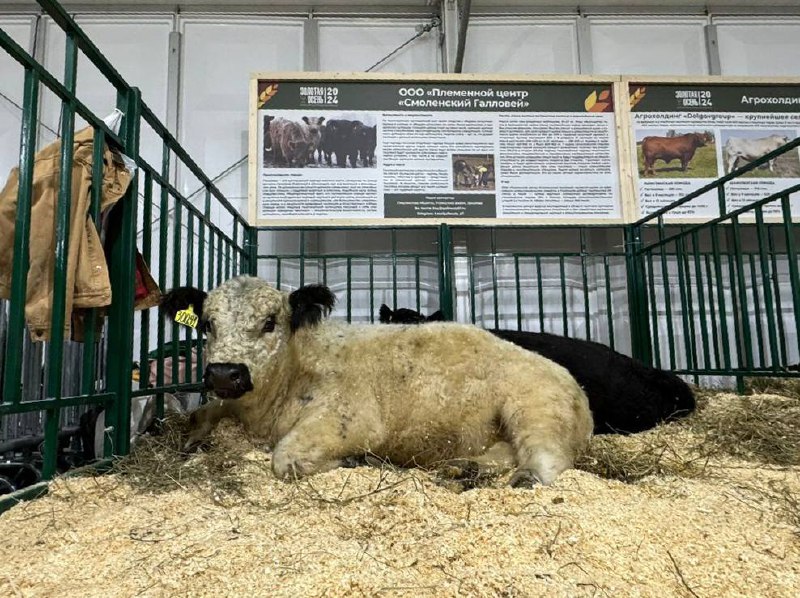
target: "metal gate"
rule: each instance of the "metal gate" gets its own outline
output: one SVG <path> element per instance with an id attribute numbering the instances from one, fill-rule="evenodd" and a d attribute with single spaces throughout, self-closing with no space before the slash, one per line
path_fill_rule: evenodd
<path id="1" fill-rule="evenodd" d="M 800 240 L 800 227 L 793 221 L 791 196 L 800 190 L 800 185 L 792 185 L 758 201 L 732 210 L 726 195 L 731 181 L 765 165 L 780 154 L 799 151 L 799 138 L 630 226 L 628 232 L 629 276 L 631 297 L 633 354 L 658 366 L 698 377 L 735 376 L 740 384 L 744 376 L 796 376 L 800 352 L 800 279 L 798 275 L 797 247 Z M 708 193 L 716 197 L 720 216 L 695 225 L 671 226 L 664 222 L 672 212 Z"/>

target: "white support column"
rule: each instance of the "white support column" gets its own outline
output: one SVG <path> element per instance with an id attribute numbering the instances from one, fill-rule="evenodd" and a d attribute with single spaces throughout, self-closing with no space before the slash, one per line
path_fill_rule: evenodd
<path id="1" fill-rule="evenodd" d="M 174 30 L 170 32 L 168 39 L 167 88 L 166 120 L 165 125 L 176 139 L 180 139 L 179 128 L 180 87 L 182 40 L 182 34 L 177 29 L 177 19 L 173 25 Z M 179 187 L 178 174 L 178 165 L 176 160 L 170 160 L 170 179 L 175 186 Z M 157 169 L 161 165 L 155 165 Z M 172 212 L 169 217 L 172 218 Z"/>
<path id="2" fill-rule="evenodd" d="M 592 47 L 591 39 L 590 24 L 589 19 L 584 15 L 579 15 L 577 21 L 577 38 L 579 69 L 579 74 L 594 74 Z"/>
<path id="3" fill-rule="evenodd" d="M 309 11 L 308 19 L 304 22 L 303 39 L 303 46 L 304 50 L 303 63 L 303 71 L 319 71 L 319 47 L 319 21 L 314 16 L 313 12 Z"/>
<path id="4" fill-rule="evenodd" d="M 441 5 L 441 14 L 443 42 L 441 46 L 443 71 L 450 73 L 454 71 L 458 40 L 459 21 L 458 0 L 442 0 Z"/>
<path id="5" fill-rule="evenodd" d="M 704 27 L 706 46 L 708 65 L 708 71 L 710 75 L 721 75 L 721 64 L 719 51 L 717 27 L 713 24 L 709 24 Z"/>
<path id="6" fill-rule="evenodd" d="M 169 131 L 178 138 L 179 101 L 180 89 L 179 90 L 180 74 L 182 39 L 182 35 L 178 30 L 174 30 L 169 34 L 168 43 L 167 99 L 166 114 L 166 125 Z"/>

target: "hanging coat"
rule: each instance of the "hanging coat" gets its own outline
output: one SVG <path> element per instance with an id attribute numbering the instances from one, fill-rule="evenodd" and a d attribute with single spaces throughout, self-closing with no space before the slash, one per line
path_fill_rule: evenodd
<path id="1" fill-rule="evenodd" d="M 112 296 L 108 269 L 102 244 L 94 222 L 90 217 L 93 139 L 94 133 L 90 126 L 76 133 L 74 137 L 66 280 L 65 325 L 65 339 L 69 337 L 72 310 L 80 312 L 82 308 L 96 308 L 110 305 Z M 54 286 L 56 214 L 60 184 L 60 159 L 61 139 L 40 150 L 35 156 L 31 205 L 30 266 L 28 275 L 25 315 L 33 342 L 50 339 Z M 19 179 L 19 169 L 14 167 L 0 195 L 0 298 L 10 298 Z M 106 146 L 103 152 L 102 186 L 100 211 L 104 213 L 123 197 L 131 181 L 131 174 L 121 159 Z"/>

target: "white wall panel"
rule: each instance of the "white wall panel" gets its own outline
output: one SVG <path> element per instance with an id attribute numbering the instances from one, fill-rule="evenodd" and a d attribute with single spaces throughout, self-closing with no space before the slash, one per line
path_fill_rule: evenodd
<path id="1" fill-rule="evenodd" d="M 725 18 L 716 18 L 712 21 L 717 25 L 718 44 L 722 74 L 729 76 L 800 76 L 800 19 L 785 18 L 780 20 Z"/>
<path id="2" fill-rule="evenodd" d="M 5 185 L 10 169 L 18 165 L 21 123 L 22 114 L 19 106 L 23 104 L 24 70 L 22 66 L 2 50 L 0 50 L 0 115 L 0 189 Z M 0 27 L 18 44 L 25 50 L 29 51 L 32 22 L 32 18 L 0 17 Z"/>
<path id="3" fill-rule="evenodd" d="M 601 17 L 590 19 L 590 33 L 594 74 L 688 75 L 708 75 L 708 64 L 705 45 L 704 26 L 708 21 L 704 18 L 673 18 L 667 19 L 645 18 Z"/>
<path id="4" fill-rule="evenodd" d="M 143 17 L 139 16 L 77 16 L 76 21 L 99 49 L 129 84 L 140 88 L 143 100 L 163 123 L 166 119 L 167 103 L 168 40 L 172 25 L 172 16 Z M 101 118 L 113 111 L 116 106 L 116 91 L 80 51 L 76 92 L 80 100 Z M 46 44 L 45 65 L 58 79 L 63 81 L 65 48 L 63 34 L 58 26 L 48 19 Z M 151 165 L 160 169 L 161 159 L 161 142 L 150 129 L 142 126 L 141 153 Z M 42 118 L 48 126 L 57 129 L 62 104 L 50 93 L 44 98 Z M 85 120 L 78 118 L 79 127 L 85 125 Z"/>
<path id="5" fill-rule="evenodd" d="M 249 116 L 249 80 L 251 72 L 266 71 L 302 71 L 303 47 L 303 20 L 196 18 L 187 18 L 181 20 L 181 29 L 184 35 L 182 58 L 182 85 L 180 101 L 180 141 L 207 175 L 214 177 L 248 154 Z M 246 162 L 222 180 L 218 186 L 241 212 L 246 214 L 248 168 Z M 181 187 L 188 194 L 196 189 L 197 183 L 191 176 L 182 176 Z"/>
<path id="6" fill-rule="evenodd" d="M 544 20 L 471 18 L 469 23 L 464 60 L 464 72 L 484 73 L 572 74 L 579 72 L 577 36 L 577 27 L 575 19 Z"/>
<path id="7" fill-rule="evenodd" d="M 414 36 L 417 32 L 416 27 L 425 23 L 416 20 L 358 19 L 319 19 L 319 68 L 323 71 L 346 71 L 359 72 L 364 71 Z M 436 29 L 419 37 L 374 70 L 374 72 L 439 72 L 438 30 Z"/>

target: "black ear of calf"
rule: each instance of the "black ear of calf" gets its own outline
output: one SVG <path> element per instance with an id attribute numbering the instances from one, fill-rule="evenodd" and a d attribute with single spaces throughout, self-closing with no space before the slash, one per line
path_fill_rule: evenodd
<path id="1" fill-rule="evenodd" d="M 444 321 L 445 319 L 442 311 L 441 310 L 437 310 L 437 311 L 428 316 L 427 321 Z"/>
<path id="2" fill-rule="evenodd" d="M 393 312 L 386 304 L 382 304 L 379 309 L 379 319 L 380 323 L 386 324 L 390 323 L 392 318 Z"/>
<path id="3" fill-rule="evenodd" d="M 170 319 L 174 318 L 178 311 L 185 310 L 191 305 L 198 318 L 202 316 L 203 305 L 208 293 L 193 287 L 179 287 L 169 291 L 160 301 L 160 306 L 164 312 Z"/>
<path id="4" fill-rule="evenodd" d="M 336 299 L 334 295 L 327 286 L 317 284 L 304 286 L 290 294 L 289 301 L 292 312 L 291 321 L 291 331 L 293 332 L 305 326 L 312 326 L 316 324 L 333 309 Z"/>

